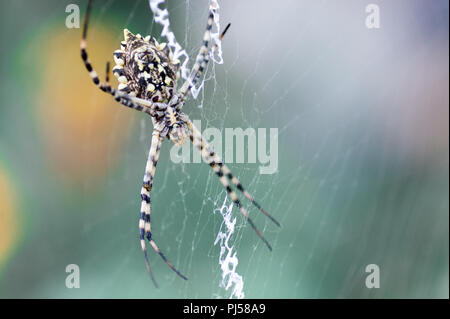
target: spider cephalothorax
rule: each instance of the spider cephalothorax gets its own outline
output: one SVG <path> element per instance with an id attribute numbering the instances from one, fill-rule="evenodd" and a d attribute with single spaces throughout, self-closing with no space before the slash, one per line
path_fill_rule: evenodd
<path id="1" fill-rule="evenodd" d="M 178 146 L 183 145 L 188 135 L 188 130 L 187 123 L 189 120 L 188 116 L 182 112 L 175 112 L 175 109 L 172 107 L 168 107 L 166 110 L 166 118 L 170 121 L 168 135 L 170 139 Z"/>
<path id="2" fill-rule="evenodd" d="M 176 108 L 172 106 L 166 106 L 163 116 L 159 118 L 157 117 L 154 118 L 155 123 L 155 127 L 160 127 L 160 133 L 161 137 L 168 137 L 172 142 L 178 146 L 181 146 L 185 142 L 188 135 L 189 130 L 187 125 L 189 118 L 186 114 L 180 111 L 176 111 Z"/>
<path id="3" fill-rule="evenodd" d="M 191 89 L 197 82 L 204 71 L 210 57 L 217 48 L 216 43 L 208 54 L 208 43 L 211 38 L 211 30 L 217 8 L 213 3 L 210 8 L 206 29 L 201 46 L 190 75 L 178 91 L 175 83 L 179 77 L 179 70 L 180 62 L 173 55 L 167 44 L 158 42 L 150 36 L 144 38 L 138 34 L 134 35 L 125 28 L 124 33 L 125 41 L 121 41 L 121 49 L 114 52 L 114 57 L 116 64 L 113 71 L 119 82 L 117 90 L 110 85 L 109 78 L 109 61 L 106 67 L 106 82 L 101 82 L 88 57 L 86 49 L 87 45 L 87 29 L 90 12 L 92 8 L 92 1 L 89 1 L 83 31 L 82 39 L 80 43 L 81 57 L 87 70 L 95 85 L 105 92 L 112 95 L 116 101 L 130 108 L 150 114 L 154 126 L 151 144 L 140 194 L 141 200 L 141 211 L 139 221 L 139 233 L 142 250 L 144 254 L 147 268 L 154 283 L 156 284 L 151 271 L 146 248 L 146 240 L 174 272 L 178 274 L 181 278 L 186 279 L 167 259 L 157 246 L 151 232 L 150 216 L 151 210 L 150 193 L 162 142 L 166 137 L 178 145 L 183 144 L 188 138 L 201 154 L 204 160 L 215 172 L 236 206 L 262 241 L 271 250 L 270 245 L 249 217 L 247 212 L 241 203 L 231 185 L 235 186 L 257 209 L 279 226 L 278 222 L 261 207 L 247 191 L 206 141 L 187 115 L 181 110 Z M 230 24 L 229 23 L 218 39 L 221 41 Z"/>
<path id="4" fill-rule="evenodd" d="M 121 42 L 121 49 L 114 51 L 114 58 L 116 65 L 113 69 L 114 75 L 118 78 L 119 84 L 118 89 L 133 96 L 157 102 L 169 102 L 176 89 L 176 81 L 179 76 L 179 70 L 180 61 L 174 58 L 170 48 L 166 43 L 159 43 L 152 36 L 143 37 L 139 34 L 135 35 L 125 28 L 124 33 L 124 41 Z"/>

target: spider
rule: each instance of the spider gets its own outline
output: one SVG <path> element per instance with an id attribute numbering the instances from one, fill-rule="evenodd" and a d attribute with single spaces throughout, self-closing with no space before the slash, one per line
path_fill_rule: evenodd
<path id="1" fill-rule="evenodd" d="M 124 40 L 120 45 L 120 49 L 115 51 L 113 55 L 116 64 L 113 69 L 113 74 L 117 77 L 119 84 L 117 89 L 111 87 L 109 80 L 110 70 L 110 63 L 106 62 L 106 74 L 104 83 L 100 81 L 98 76 L 88 58 L 87 50 L 87 37 L 88 23 L 93 1 L 90 0 L 86 12 L 80 45 L 81 57 L 88 72 L 95 85 L 103 91 L 113 96 L 115 100 L 125 106 L 149 114 L 153 123 L 153 132 L 140 195 L 141 205 L 139 224 L 140 241 L 145 260 L 147 270 L 155 286 L 158 287 L 151 270 L 146 247 L 146 239 L 153 248 L 176 274 L 187 281 L 187 277 L 177 270 L 161 251 L 152 237 L 150 219 L 151 209 L 150 194 L 162 143 L 165 137 L 178 145 L 182 145 L 188 137 L 204 159 L 217 175 L 234 203 L 261 240 L 272 250 L 270 245 L 249 217 L 235 192 L 230 185 L 229 181 L 261 212 L 269 218 L 278 226 L 281 226 L 274 218 L 263 209 L 245 189 L 202 136 L 186 114 L 181 111 L 192 88 L 196 84 L 203 72 L 210 58 L 210 54 L 214 54 L 218 46 L 214 45 L 208 53 L 208 44 L 210 40 L 215 8 L 210 9 L 202 45 L 196 58 L 195 63 L 188 78 L 177 92 L 177 82 L 180 72 L 180 61 L 174 57 L 169 46 L 165 43 L 160 43 L 154 38 L 150 36 L 143 37 L 139 34 L 133 34 L 128 29 L 124 29 Z M 230 26 L 229 23 L 219 37 L 221 41 Z"/>

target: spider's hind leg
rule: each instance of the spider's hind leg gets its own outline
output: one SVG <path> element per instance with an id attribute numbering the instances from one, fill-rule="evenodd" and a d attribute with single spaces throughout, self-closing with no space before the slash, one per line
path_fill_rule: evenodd
<path id="1" fill-rule="evenodd" d="M 184 83 L 179 92 L 181 99 L 185 99 L 186 95 L 190 92 L 191 88 L 196 85 L 200 77 L 203 73 L 208 63 L 210 58 L 208 52 L 208 45 L 211 38 L 211 31 L 214 21 L 214 17 L 216 9 L 212 8 L 209 13 L 207 23 L 206 30 L 203 37 L 203 42 L 195 60 L 195 64 L 193 65 L 191 73 L 188 79 Z M 231 24 L 229 23 L 220 35 L 219 40 L 221 41 L 229 28 Z M 211 52 L 213 55 L 218 46 L 215 43 L 211 49 Z"/>
<path id="2" fill-rule="evenodd" d="M 108 93 L 114 97 L 116 101 L 122 104 L 127 107 L 150 114 L 152 117 L 156 113 L 152 106 L 152 103 L 149 101 L 134 97 L 117 90 L 111 87 L 109 80 L 109 63 L 107 64 L 106 77 L 106 83 L 101 82 L 98 75 L 89 59 L 87 51 L 87 34 L 90 14 L 92 10 L 93 0 L 90 0 L 88 4 L 83 27 L 82 36 L 80 43 L 81 57 L 86 69 L 88 72 L 90 77 L 95 85 L 104 92 Z"/>

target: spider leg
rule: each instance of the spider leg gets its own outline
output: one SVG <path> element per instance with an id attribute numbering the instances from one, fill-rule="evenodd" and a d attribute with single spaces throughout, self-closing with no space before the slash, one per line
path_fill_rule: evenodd
<path id="1" fill-rule="evenodd" d="M 110 80 L 110 63 L 111 62 L 107 61 L 106 66 L 106 71 L 105 80 L 106 84 L 110 85 L 109 78 Z"/>
<path id="2" fill-rule="evenodd" d="M 145 238 L 146 232 L 150 232 L 150 216 L 151 210 L 150 197 L 150 193 L 151 187 L 153 182 L 154 170 L 156 166 L 156 162 L 154 162 L 155 156 L 157 156 L 157 151 L 162 141 L 159 138 L 159 133 L 155 130 L 152 136 L 152 140 L 148 158 L 146 166 L 145 173 L 143 181 L 143 185 L 141 189 L 141 210 L 139 222 L 139 230 L 141 246 L 142 251 L 143 251 L 147 269 L 153 282 L 156 288 L 158 286 L 154 278 L 151 270 L 146 248 L 146 243 Z"/>
<path id="3" fill-rule="evenodd" d="M 233 176 L 228 166 L 224 164 L 220 158 L 204 140 L 202 139 L 203 146 L 206 150 L 210 152 L 209 155 L 222 169 L 223 173 L 244 196 L 261 212 L 266 216 L 274 223 L 279 227 L 281 227 L 280 223 L 263 208 L 254 198 L 243 186 L 237 178 Z M 196 135 L 201 137 L 201 133 L 197 129 L 196 127 L 191 124 L 191 129 Z"/>
<path id="4" fill-rule="evenodd" d="M 191 122 L 187 124 L 191 131 L 190 134 L 190 139 L 193 144 L 199 151 L 204 159 L 210 166 L 218 176 L 221 182 L 230 196 L 233 201 L 258 236 L 265 244 L 269 250 L 273 250 L 271 246 L 261 233 L 252 220 L 245 209 L 242 205 L 236 194 L 232 189 L 228 181 L 224 175 L 225 170 L 231 175 L 231 174 L 228 168 L 221 160 L 219 156 L 215 153 L 207 142 L 203 138 L 200 133 Z M 273 217 L 268 214 L 274 221 Z M 278 226 L 280 224 L 275 221 Z"/>
<path id="5" fill-rule="evenodd" d="M 105 92 L 110 94 L 114 97 L 116 101 L 130 108 L 147 113 L 154 117 L 155 111 L 151 102 L 128 95 L 111 87 L 109 83 L 109 65 L 107 68 L 107 79 L 106 83 L 102 83 L 99 78 L 97 73 L 93 67 L 88 57 L 87 50 L 87 35 L 88 25 L 90 13 L 92 9 L 92 5 L 93 1 L 89 0 L 88 6 L 85 17 L 83 29 L 82 38 L 80 43 L 81 57 L 86 68 L 89 74 L 95 85 Z"/>
<path id="6" fill-rule="evenodd" d="M 258 202 L 256 202 L 252 195 L 248 193 L 237 178 L 233 176 L 230 170 L 213 151 L 211 153 L 210 151 L 210 156 L 214 158 L 214 161 L 218 163 L 222 163 L 221 167 L 224 173 L 239 191 L 241 191 L 244 196 L 261 212 L 266 216 L 274 223 L 279 227 L 281 227 L 280 223 L 263 208 L 262 207 Z"/>
<path id="7" fill-rule="evenodd" d="M 146 249 L 145 236 L 153 248 L 173 271 L 183 279 L 188 280 L 185 276 L 179 272 L 165 256 L 158 247 L 152 238 L 150 217 L 151 211 L 151 207 L 150 192 L 152 188 L 157 162 L 159 158 L 160 149 L 163 139 L 157 129 L 154 129 L 152 136 L 152 141 L 146 165 L 142 188 L 141 189 L 141 211 L 139 225 L 141 246 L 145 259 L 147 268 L 156 287 L 157 285 L 151 272 Z"/>
<path id="8" fill-rule="evenodd" d="M 196 85 L 198 80 L 202 74 L 210 58 L 207 51 L 208 44 L 211 38 L 211 30 L 214 19 L 215 9 L 211 9 L 209 13 L 206 29 L 203 39 L 203 43 L 196 58 L 194 66 L 192 67 L 192 71 L 188 79 L 184 83 L 179 92 L 181 100 L 184 100 L 191 88 Z M 230 24 L 228 24 L 220 36 L 221 41 L 230 26 Z M 217 47 L 216 43 L 211 50 L 213 55 Z"/>

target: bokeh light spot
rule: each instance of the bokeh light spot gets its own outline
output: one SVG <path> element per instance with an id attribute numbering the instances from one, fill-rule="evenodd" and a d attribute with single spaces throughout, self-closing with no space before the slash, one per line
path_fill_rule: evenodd
<path id="1" fill-rule="evenodd" d="M 109 167 L 114 164 L 132 125 L 134 116 L 133 112 L 117 104 L 112 97 L 99 90 L 92 82 L 81 60 L 79 45 L 81 32 L 75 29 L 69 30 L 63 27 L 50 29 L 51 34 L 47 34 L 32 45 L 33 50 L 28 50 L 30 55 L 40 51 L 40 56 L 35 60 L 36 73 L 40 77 L 36 97 L 36 111 L 39 128 L 43 135 L 44 144 L 46 148 L 45 153 L 49 156 L 51 168 L 61 179 L 71 184 L 77 184 L 90 185 L 107 174 Z M 105 69 L 106 61 L 111 61 L 113 51 L 119 46 L 120 36 L 94 23 L 89 33 L 88 53 L 93 64 L 103 81 L 105 77 Z M 112 85 L 116 86 L 115 78 L 111 76 Z M 39 45 L 39 50 L 33 49 L 35 45 Z"/>
<path id="2" fill-rule="evenodd" d="M 11 181 L 5 170 L 0 163 L 0 269 L 6 260 L 11 252 L 14 245 L 17 241 L 18 235 L 18 217 L 15 205 L 15 197 Z"/>

